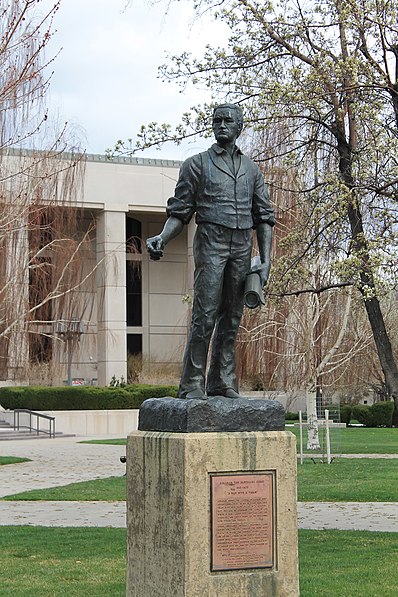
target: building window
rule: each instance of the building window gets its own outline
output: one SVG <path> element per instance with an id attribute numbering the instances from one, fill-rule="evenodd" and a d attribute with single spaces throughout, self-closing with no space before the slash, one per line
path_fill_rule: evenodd
<path id="1" fill-rule="evenodd" d="M 31 363 L 47 363 L 52 360 L 53 342 L 51 337 L 41 334 L 30 334 L 29 351 L 29 357 Z"/>
<path id="2" fill-rule="evenodd" d="M 126 294 L 127 326 L 142 326 L 142 291 L 141 268 L 141 262 L 137 261 L 126 261 Z"/>
<path id="3" fill-rule="evenodd" d="M 33 319 L 46 322 L 52 322 L 52 301 L 45 301 L 52 289 L 52 277 L 53 267 L 50 259 L 43 257 L 36 257 L 32 262 L 29 269 L 29 303 L 30 309 L 33 309 Z"/>
<path id="4" fill-rule="evenodd" d="M 141 222 L 131 217 L 126 216 L 126 251 L 127 255 L 126 260 L 126 320 L 127 326 L 139 327 L 142 326 L 142 284 L 141 269 L 142 249 L 141 245 L 142 227 Z"/>
<path id="5" fill-rule="evenodd" d="M 126 216 L 126 252 L 135 254 L 139 253 L 140 255 L 142 252 L 141 239 L 142 237 L 141 222 L 133 218 Z"/>
<path id="6" fill-rule="evenodd" d="M 140 334 L 127 334 L 127 353 L 131 355 L 135 355 L 143 353 L 142 352 L 142 335 Z"/>

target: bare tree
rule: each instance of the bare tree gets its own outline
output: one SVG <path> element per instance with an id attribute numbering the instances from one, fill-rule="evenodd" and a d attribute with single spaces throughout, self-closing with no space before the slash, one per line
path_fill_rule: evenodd
<path id="1" fill-rule="evenodd" d="M 55 1 L 52 6 L 40 0 L 12 0 L 0 3 L 0 70 L 1 74 L 0 93 L 0 267 L 1 274 L 0 295 L 0 324 L 1 374 L 2 378 L 26 379 L 30 360 L 51 360 L 54 320 L 82 314 L 86 307 L 80 290 L 90 274 L 83 274 L 82 253 L 90 235 L 90 231 L 81 229 L 76 204 L 82 189 L 84 159 L 74 139 L 72 129 L 65 124 L 60 126 L 51 119 L 45 107 L 46 93 L 50 82 L 52 58 L 48 60 L 45 56 L 46 47 L 53 34 L 52 25 L 60 3 Z"/>

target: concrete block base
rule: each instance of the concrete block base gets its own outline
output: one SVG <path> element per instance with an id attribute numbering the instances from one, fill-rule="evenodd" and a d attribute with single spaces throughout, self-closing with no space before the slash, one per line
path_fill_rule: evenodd
<path id="1" fill-rule="evenodd" d="M 128 538 L 127 561 L 127 597 L 295 597 L 299 596 L 298 575 L 296 497 L 296 440 L 293 434 L 286 431 L 198 433 L 169 433 L 137 431 L 128 435 L 127 452 L 127 518 Z M 255 542 L 267 544 L 268 558 L 263 561 L 252 552 Z M 256 483 L 267 483 L 271 480 L 272 489 L 267 499 L 256 490 Z M 221 481 L 223 496 L 217 493 Z M 246 545 L 250 551 L 245 555 Z"/>

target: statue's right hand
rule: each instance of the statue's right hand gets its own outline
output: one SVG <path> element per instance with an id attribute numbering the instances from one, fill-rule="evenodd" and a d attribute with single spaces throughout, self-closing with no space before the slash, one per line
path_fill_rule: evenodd
<path id="1" fill-rule="evenodd" d="M 146 248 L 152 260 L 159 260 L 163 256 L 164 246 L 164 242 L 160 234 L 155 236 L 147 239 L 146 242 Z"/>

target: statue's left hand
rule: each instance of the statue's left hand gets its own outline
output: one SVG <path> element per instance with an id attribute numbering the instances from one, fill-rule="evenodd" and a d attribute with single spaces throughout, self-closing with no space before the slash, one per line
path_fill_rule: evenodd
<path id="1" fill-rule="evenodd" d="M 266 284 L 268 280 L 270 269 L 270 262 L 266 262 L 264 263 L 256 263 L 252 265 L 251 269 L 251 273 L 258 273 L 260 277 L 262 287 L 264 287 Z"/>

